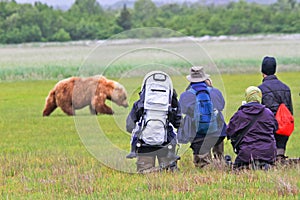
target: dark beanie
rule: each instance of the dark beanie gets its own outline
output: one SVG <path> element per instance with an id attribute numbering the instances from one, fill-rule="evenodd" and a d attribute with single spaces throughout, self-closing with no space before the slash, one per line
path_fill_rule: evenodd
<path id="1" fill-rule="evenodd" d="M 274 57 L 270 57 L 266 56 L 266 58 L 265 56 L 262 62 L 261 72 L 267 75 L 274 75 L 276 71 L 276 59 Z"/>

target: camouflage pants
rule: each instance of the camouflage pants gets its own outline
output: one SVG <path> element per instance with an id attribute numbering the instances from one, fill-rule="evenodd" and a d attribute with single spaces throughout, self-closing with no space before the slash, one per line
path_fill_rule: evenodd
<path id="1" fill-rule="evenodd" d="M 219 159 L 219 160 L 223 159 L 224 153 L 224 143 L 223 141 L 221 142 L 220 143 L 215 145 L 212 149 L 212 152 L 215 159 Z"/>
<path id="2" fill-rule="evenodd" d="M 152 170 L 154 171 L 158 170 L 171 168 L 176 167 L 173 165 L 176 165 L 173 160 L 166 157 L 157 157 L 159 165 L 159 167 L 155 167 L 156 157 L 157 156 L 138 156 L 137 159 L 137 172 L 142 173 L 146 171 L 150 171 L 149 172 Z"/>
<path id="3" fill-rule="evenodd" d="M 192 147 L 194 157 L 193 160 L 195 167 L 199 167 L 201 168 L 211 163 L 212 161 L 211 150 L 213 151 L 214 157 L 214 158 L 221 159 L 223 158 L 223 143 L 224 137 L 211 137 L 207 136 L 207 137 L 198 138 L 194 140 L 191 144 L 191 149 Z"/>
<path id="4" fill-rule="evenodd" d="M 147 153 L 143 152 L 144 153 L 138 153 L 137 156 L 137 163 L 136 161 L 137 168 L 137 172 L 140 173 L 147 171 L 151 172 L 153 169 L 153 171 L 160 170 L 171 170 L 173 171 L 177 169 L 177 159 L 169 154 L 168 155 L 168 150 L 164 149 L 160 149 L 160 150 Z M 155 167 L 156 159 L 157 158 L 159 166 L 157 167 Z"/>
<path id="5" fill-rule="evenodd" d="M 211 154 L 209 153 L 205 153 L 207 154 L 194 154 L 194 158 L 193 162 L 196 168 L 197 167 L 202 168 L 211 163 L 212 159 Z"/>

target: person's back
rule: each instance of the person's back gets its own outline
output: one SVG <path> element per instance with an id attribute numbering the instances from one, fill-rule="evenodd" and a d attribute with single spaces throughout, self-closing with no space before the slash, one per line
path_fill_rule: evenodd
<path id="1" fill-rule="evenodd" d="M 280 104 L 283 103 L 287 106 L 290 111 L 293 112 L 293 108 L 291 98 L 291 92 L 289 87 L 284 83 L 278 79 L 276 75 L 269 75 L 264 78 L 263 83 L 259 86 L 258 86 L 261 90 L 263 95 L 262 100 L 262 104 L 269 108 L 275 115 L 277 111 Z M 281 99 L 279 99 L 275 97 L 279 97 Z"/>
<path id="2" fill-rule="evenodd" d="M 132 139 L 131 143 L 132 147 L 131 153 L 126 158 L 133 158 L 137 156 L 137 171 L 142 172 L 149 170 L 155 166 L 155 157 L 157 156 L 161 168 L 173 170 L 177 170 L 176 161 L 180 158 L 175 154 L 176 142 L 176 135 L 173 130 L 173 128 L 179 128 L 181 119 L 180 107 L 178 103 L 176 91 L 173 89 L 170 77 L 165 73 L 161 71 L 152 71 L 145 76 L 140 94 L 140 99 L 134 103 L 131 111 L 126 120 L 126 128 L 128 132 L 132 132 Z"/>
<path id="3" fill-rule="evenodd" d="M 271 164 L 275 161 L 276 153 L 276 146 L 275 142 L 274 133 L 277 128 L 276 126 L 277 124 L 273 113 L 267 108 L 263 105 L 259 103 L 259 96 L 254 97 L 260 90 L 256 87 L 250 86 L 252 87 L 247 88 L 246 93 L 249 94 L 248 99 L 246 98 L 247 103 L 241 106 L 235 114 L 231 118 L 226 132 L 229 138 L 235 138 L 240 137 L 243 131 L 247 130 L 237 148 L 237 157 L 235 161 L 235 166 L 240 167 L 238 166 L 247 165 L 256 160 L 266 162 Z"/>
<path id="4" fill-rule="evenodd" d="M 212 162 L 211 161 L 211 148 L 223 141 L 224 137 L 220 137 L 220 134 L 218 130 L 218 125 L 212 125 L 218 122 L 216 118 L 214 111 L 213 100 L 210 94 L 218 96 L 219 95 L 218 90 L 214 90 L 214 92 L 210 93 L 206 83 L 205 82 L 210 76 L 204 72 L 204 67 L 194 66 L 190 70 L 190 75 L 187 76 L 187 79 L 190 83 L 186 91 L 181 94 L 180 97 L 179 102 L 181 106 L 182 112 L 185 116 L 182 124 L 178 131 L 178 143 L 186 143 L 190 142 L 191 144 L 190 148 L 193 149 L 194 165 L 201 168 Z M 202 121 L 201 116 L 206 116 L 204 110 L 209 110 L 210 115 L 209 119 L 206 123 Z M 199 96 L 202 93 L 208 93 L 209 100 L 205 99 L 201 99 L 200 97 L 205 97 L 205 95 Z M 207 109 L 200 109 L 201 105 L 208 105 Z M 219 107 L 225 106 L 222 103 Z M 215 99 L 216 100 L 220 99 L 217 96 Z M 208 102 L 210 103 L 205 104 L 204 101 Z M 223 108 L 219 109 L 223 111 Z M 222 125 L 221 129 L 224 127 Z M 223 123 L 225 122 L 221 120 Z M 210 127 L 214 127 L 213 129 Z"/>
<path id="5" fill-rule="evenodd" d="M 293 112 L 293 108 L 291 95 L 291 91 L 289 87 L 277 78 L 276 74 L 276 58 L 272 57 L 265 56 L 262 62 L 261 71 L 263 75 L 263 83 L 258 86 L 262 92 L 262 104 L 268 108 L 276 115 L 278 108 L 281 103 L 284 103 L 292 114 Z M 278 160 L 286 159 L 285 153 L 287 142 L 290 137 L 282 135 L 276 134 L 275 135 L 277 150 L 277 154 Z"/>

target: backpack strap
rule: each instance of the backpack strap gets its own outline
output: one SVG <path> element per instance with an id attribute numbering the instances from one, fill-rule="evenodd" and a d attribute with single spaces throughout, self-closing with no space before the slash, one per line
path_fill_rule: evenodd
<path id="1" fill-rule="evenodd" d="M 188 91 L 195 95 L 196 95 L 197 92 L 194 88 L 190 87 L 189 87 Z"/>
<path id="2" fill-rule="evenodd" d="M 205 92 L 209 94 L 210 96 L 210 91 L 208 87 L 206 88 L 208 89 L 202 89 L 198 91 L 196 91 L 193 87 L 189 87 L 187 91 L 188 91 L 195 95 L 196 96 L 201 92 Z"/>

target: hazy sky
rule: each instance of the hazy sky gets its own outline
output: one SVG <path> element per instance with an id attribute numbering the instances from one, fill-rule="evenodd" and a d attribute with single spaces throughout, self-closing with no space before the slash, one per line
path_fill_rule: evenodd
<path id="1" fill-rule="evenodd" d="M 72 4 L 76 1 L 74 0 L 16 0 L 16 2 L 21 3 L 32 3 L 37 1 L 49 4 L 50 5 L 65 5 Z M 113 4 L 121 0 L 96 0 L 102 5 Z M 196 0 L 162 0 L 165 2 L 183 2 L 187 1 L 191 2 L 198 1 Z M 158 1 L 160 0 L 155 0 Z"/>
<path id="2" fill-rule="evenodd" d="M 44 3 L 46 3 L 51 6 L 58 5 L 71 5 L 76 1 L 74 0 L 16 0 L 16 2 L 21 3 L 33 3 L 37 1 Z M 102 5 L 111 5 L 122 0 L 96 0 Z M 161 0 L 162 1 L 166 3 L 179 2 L 189 2 L 206 1 L 204 0 Z M 269 3 L 273 3 L 277 1 L 275 0 L 247 0 L 252 2 Z M 157 1 L 159 2 L 160 0 L 152 0 L 153 1 Z M 131 0 L 126 0 L 129 1 L 133 1 Z M 234 0 L 237 1 L 239 0 Z M 300 1 L 300 0 L 296 0 L 299 1 Z"/>

